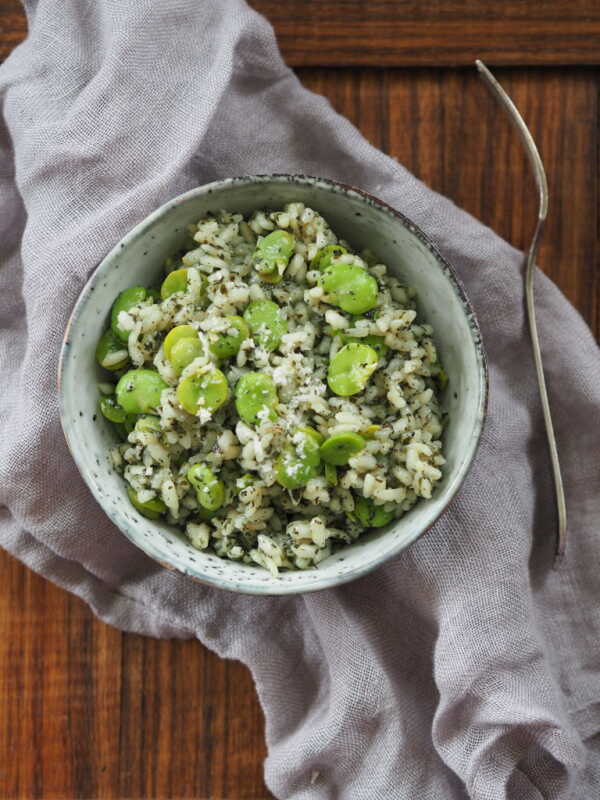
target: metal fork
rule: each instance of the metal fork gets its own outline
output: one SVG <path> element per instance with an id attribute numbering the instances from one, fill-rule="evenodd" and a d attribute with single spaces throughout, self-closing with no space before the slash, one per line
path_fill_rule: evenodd
<path id="1" fill-rule="evenodd" d="M 496 97 L 516 128 L 524 145 L 533 171 L 538 193 L 538 218 L 526 258 L 525 285 L 527 312 L 535 367 L 552 467 L 556 502 L 558 525 L 555 555 L 555 567 L 564 554 L 566 545 L 567 523 L 565 496 L 556 440 L 546 384 L 536 320 L 534 293 L 535 263 L 541 237 L 548 211 L 548 188 L 545 170 L 535 142 L 520 113 L 511 99 L 490 71 L 480 59 L 475 61 L 480 76 Z"/>

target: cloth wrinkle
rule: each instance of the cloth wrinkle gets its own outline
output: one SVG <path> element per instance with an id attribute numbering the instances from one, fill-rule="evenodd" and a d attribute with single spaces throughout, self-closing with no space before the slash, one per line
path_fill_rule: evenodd
<path id="1" fill-rule="evenodd" d="M 173 0 L 167 3 L 114 0 L 79 1 L 26 0 L 30 34 L 0 68 L 0 364 L 5 380 L 0 398 L 0 544 L 29 567 L 82 598 L 101 619 L 124 630 L 153 636 L 197 638 L 221 656 L 240 660 L 250 668 L 265 715 L 268 752 L 264 776 L 272 793 L 287 800 L 413 800 L 531 800 L 539 798 L 589 800 L 600 795 L 600 609 L 600 355 L 590 330 L 560 292 L 541 272 L 536 275 L 537 316 L 566 487 L 569 524 L 567 555 L 559 570 L 550 571 L 556 524 L 549 462 L 524 310 L 523 254 L 372 146 L 326 99 L 307 91 L 280 57 L 271 26 L 241 0 Z M 490 408 L 481 446 L 459 494 L 436 524 L 406 551 L 368 576 L 334 590 L 290 598 L 240 596 L 204 587 L 151 561 L 115 528 L 89 494 L 66 448 L 58 417 L 55 368 L 66 321 L 88 274 L 124 234 L 163 202 L 199 184 L 240 174 L 300 173 L 332 178 L 373 192 L 418 224 L 455 268 L 479 318 L 490 367 Z"/>

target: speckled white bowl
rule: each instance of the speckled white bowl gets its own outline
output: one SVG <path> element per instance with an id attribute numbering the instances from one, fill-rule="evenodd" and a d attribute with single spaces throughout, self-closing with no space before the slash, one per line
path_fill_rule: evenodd
<path id="1" fill-rule="evenodd" d="M 448 263 L 413 223 L 384 203 L 359 190 L 326 180 L 303 176 L 276 175 L 234 178 L 194 189 L 165 204 L 127 234 L 97 267 L 80 295 L 67 326 L 59 364 L 60 410 L 65 436 L 76 463 L 91 492 L 113 522 L 134 544 L 165 566 L 216 587 L 253 594 L 287 594 L 326 589 L 361 576 L 396 555 L 424 533 L 442 513 L 459 488 L 473 459 L 484 421 L 487 397 L 487 370 L 477 320 L 462 287 Z M 358 249 L 368 248 L 407 284 L 417 289 L 421 318 L 433 325 L 435 342 L 450 380 L 442 399 L 450 419 L 444 435 L 446 462 L 443 479 L 430 500 L 420 502 L 399 521 L 362 537 L 352 545 L 345 547 L 311 570 L 286 572 L 275 578 L 262 568 L 240 564 L 192 548 L 181 533 L 165 524 L 148 520 L 137 513 L 128 501 L 122 479 L 112 470 L 106 452 L 115 443 L 111 428 L 98 412 L 98 381 L 104 378 L 94 359 L 96 341 L 106 327 L 111 304 L 120 291 L 133 284 L 149 285 L 157 281 L 165 259 L 183 244 L 186 226 L 209 212 L 225 209 L 246 214 L 258 208 L 279 208 L 290 201 L 301 201 L 322 213 L 335 231 Z"/>

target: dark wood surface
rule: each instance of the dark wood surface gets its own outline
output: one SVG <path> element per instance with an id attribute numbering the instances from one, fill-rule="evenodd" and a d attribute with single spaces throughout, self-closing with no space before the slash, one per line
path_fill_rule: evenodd
<path id="1" fill-rule="evenodd" d="M 261 799 L 270 797 L 262 782 L 262 761 L 265 755 L 263 719 L 248 671 L 238 663 L 223 662 L 196 642 L 157 641 L 118 632 L 98 621 L 81 602 L 37 576 L 0 551 L 0 798 L 10 800 L 92 798 L 185 798 L 221 800 Z M 306 86 L 327 96 L 338 110 L 353 120 L 371 141 L 401 161 L 427 183 L 447 195 L 519 247 L 525 245 L 535 212 L 535 193 L 516 137 L 471 69 L 304 68 L 298 73 Z M 600 336 L 600 272 L 598 260 L 598 100 L 600 73 L 593 68 L 498 69 L 499 77 L 528 120 L 548 169 L 552 196 L 550 220 L 539 260 L 542 265 Z M 276 3 L 254 3 L 272 10 L 276 23 L 287 7 L 291 18 L 301 20 L 300 9 L 308 4 L 320 14 L 347 6 L 349 31 L 346 45 L 364 46 L 359 21 L 394 12 L 418 19 L 423 3 L 298 3 L 294 17 L 291 2 Z M 0 0 L 0 53 L 6 54 L 21 38 L 25 27 L 16 2 Z M 572 20 L 575 39 L 586 35 L 585 15 L 600 20 L 600 5 L 590 2 L 556 3 L 551 19 Z M 475 8 L 475 3 L 429 2 L 429 13 L 459 15 L 459 8 Z M 317 33 L 309 28 L 302 43 L 308 63 L 318 63 Z M 534 3 L 514 1 L 503 6 L 532 16 Z M 409 27 L 399 33 L 398 52 L 414 45 Z M 462 39 L 455 47 L 460 64 L 472 56 Z M 515 60 L 532 63 L 526 50 Z M 371 49 L 368 63 L 381 64 Z"/>
<path id="2" fill-rule="evenodd" d="M 471 64 L 476 57 L 497 65 L 575 65 L 600 63 L 600 3 L 595 0 L 253 0 L 251 4 L 271 20 L 278 35 L 284 55 L 291 66 L 454 66 Z"/>

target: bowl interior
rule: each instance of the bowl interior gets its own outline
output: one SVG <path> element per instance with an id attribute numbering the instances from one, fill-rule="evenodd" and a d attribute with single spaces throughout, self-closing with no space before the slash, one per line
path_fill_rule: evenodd
<path id="1" fill-rule="evenodd" d="M 357 191 L 319 179 L 283 176 L 233 179 L 193 190 L 159 209 L 127 235 L 102 262 L 82 292 L 74 311 L 61 356 L 60 392 L 62 422 L 69 446 L 86 483 L 113 522 L 150 556 L 203 581 L 229 589 L 252 593 L 281 594 L 326 588 L 364 573 L 410 544 L 434 522 L 456 492 L 474 455 L 485 413 L 486 391 L 485 362 L 475 318 L 451 270 L 415 226 L 381 203 Z M 94 358 L 95 344 L 107 325 L 110 307 L 118 292 L 133 284 L 151 285 L 160 276 L 165 259 L 184 243 L 187 225 L 208 213 L 223 209 L 245 213 L 261 208 L 279 208 L 291 201 L 301 201 L 323 214 L 335 232 L 357 249 L 368 248 L 406 284 L 417 289 L 420 317 L 434 326 L 434 339 L 449 379 L 442 401 L 450 418 L 444 435 L 446 463 L 443 478 L 430 501 L 421 501 L 398 522 L 368 534 L 310 570 L 284 573 L 275 579 L 264 569 L 221 559 L 192 548 L 176 529 L 140 516 L 128 503 L 122 480 L 111 467 L 106 452 L 115 442 L 109 425 L 98 412 L 98 381 L 105 379 Z"/>

